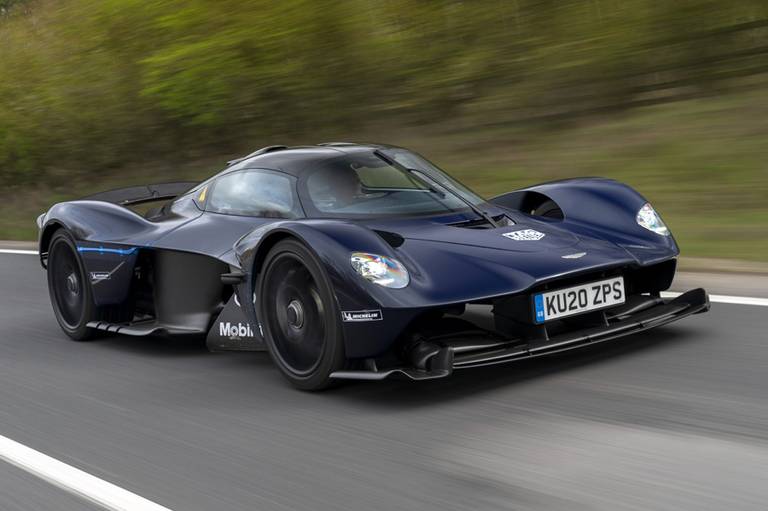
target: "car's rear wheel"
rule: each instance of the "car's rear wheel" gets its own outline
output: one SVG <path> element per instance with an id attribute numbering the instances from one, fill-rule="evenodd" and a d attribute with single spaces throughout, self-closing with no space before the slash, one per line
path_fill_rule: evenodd
<path id="1" fill-rule="evenodd" d="M 72 339 L 78 341 L 86 340 L 92 336 L 93 330 L 87 327 L 87 323 L 94 319 L 96 310 L 93 300 L 91 287 L 74 242 L 70 235 L 65 230 L 61 229 L 53 234 L 48 250 L 47 269 L 47 275 L 50 298 L 57 321 L 64 332 Z"/>
<path id="2" fill-rule="evenodd" d="M 285 377 L 296 387 L 306 390 L 318 390 L 329 386 L 333 381 L 330 377 L 331 373 L 344 367 L 345 361 L 343 338 L 339 314 L 329 280 L 312 252 L 297 240 L 287 239 L 276 244 L 269 252 L 264 262 L 259 280 L 259 314 L 268 348 L 273 359 Z"/>

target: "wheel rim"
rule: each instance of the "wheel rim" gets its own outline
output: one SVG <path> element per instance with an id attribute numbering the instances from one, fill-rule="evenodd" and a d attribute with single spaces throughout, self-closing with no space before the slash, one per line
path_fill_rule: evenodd
<path id="1" fill-rule="evenodd" d="M 291 254 L 282 254 L 272 262 L 266 276 L 266 296 L 270 302 L 267 307 L 267 321 L 270 335 L 274 348 L 274 354 L 286 368 L 298 375 L 304 375 L 312 373 L 320 363 L 325 349 L 326 326 L 325 319 L 325 309 L 315 280 L 310 272 L 297 257 Z"/>
<path id="2" fill-rule="evenodd" d="M 73 251 L 65 243 L 56 243 L 53 248 L 49 257 L 49 261 L 52 278 L 52 284 L 56 306 L 61 320 L 71 329 L 77 328 L 82 319 L 85 306 L 85 294 L 84 283 L 78 262 Z"/>

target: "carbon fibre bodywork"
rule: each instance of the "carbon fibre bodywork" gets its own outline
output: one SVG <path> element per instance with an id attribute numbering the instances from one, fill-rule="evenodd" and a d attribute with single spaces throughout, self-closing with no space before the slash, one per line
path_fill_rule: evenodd
<path id="1" fill-rule="evenodd" d="M 485 216 L 507 219 L 506 225 L 479 225 L 475 210 L 430 215 L 377 218 L 314 218 L 280 219 L 215 213 L 198 202 L 198 193 L 224 175 L 253 168 L 273 170 L 293 175 L 301 184 L 307 165 L 346 153 L 373 151 L 385 145 L 340 145 L 287 149 L 280 147 L 239 160 L 219 174 L 144 216 L 119 204 L 142 202 L 135 189 L 55 205 L 39 219 L 41 261 L 45 267 L 48 241 L 55 230 L 63 227 L 72 235 L 88 273 L 95 303 L 108 312 L 91 327 L 133 335 L 160 333 L 207 335 L 210 349 L 258 350 L 265 348 L 256 307 L 261 264 L 270 248 L 286 237 L 298 239 L 315 254 L 329 278 L 339 310 L 345 315 L 342 323 L 346 357 L 359 361 L 358 368 L 336 377 L 374 378 L 380 374 L 441 375 L 440 364 L 466 366 L 470 351 L 454 338 L 441 344 L 431 341 L 424 324 L 437 318 L 459 318 L 466 304 L 493 305 L 497 332 L 481 329 L 483 336 L 495 339 L 477 349 L 492 351 L 512 339 L 529 354 L 532 346 L 551 335 L 532 325 L 530 295 L 534 292 L 621 274 L 626 279 L 628 295 L 656 297 L 672 283 L 678 248 L 672 236 L 661 236 L 637 224 L 636 216 L 647 200 L 630 187 L 609 179 L 587 178 L 546 183 L 499 196 L 481 205 Z M 379 254 L 403 262 L 410 276 L 410 284 L 402 289 L 385 288 L 360 277 L 349 262 L 351 252 Z M 568 332 L 591 328 L 609 330 L 611 314 L 585 315 Z M 421 367 L 404 353 L 420 341 L 439 347 L 424 359 Z M 556 203 L 561 217 L 553 218 L 532 214 L 545 200 Z M 542 234 L 536 241 L 514 240 L 504 234 L 528 230 Z M 704 293 L 686 310 L 689 314 L 709 307 Z M 681 310 L 664 317 L 671 321 L 687 315 Z M 164 187 L 176 194 L 186 186 Z M 649 309 L 669 305 L 655 301 Z M 469 335 L 463 325 L 454 331 Z M 632 333 L 629 327 L 616 335 Z"/>

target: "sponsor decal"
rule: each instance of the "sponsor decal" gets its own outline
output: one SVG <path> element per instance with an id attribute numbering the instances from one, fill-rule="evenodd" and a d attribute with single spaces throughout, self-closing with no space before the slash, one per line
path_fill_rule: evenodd
<path id="1" fill-rule="evenodd" d="M 111 277 L 111 273 L 113 272 L 90 272 L 91 281 L 93 282 L 97 282 L 105 280 L 109 280 Z"/>
<path id="2" fill-rule="evenodd" d="M 545 234 L 540 232 L 533 229 L 523 229 L 525 230 L 520 230 L 501 234 L 505 237 L 517 241 L 537 241 L 543 238 Z"/>
<path id="3" fill-rule="evenodd" d="M 577 253 L 569 254 L 561 256 L 561 258 L 568 259 L 578 259 L 586 255 L 588 253 L 584 252 L 579 252 Z"/>
<path id="4" fill-rule="evenodd" d="M 363 310 L 359 311 L 341 311 L 343 322 L 357 322 L 378 321 L 383 320 L 383 315 L 381 310 Z"/>
<path id="5" fill-rule="evenodd" d="M 110 271 L 106 271 L 90 272 L 91 281 L 94 285 L 99 283 L 103 281 L 110 280 L 112 275 L 116 273 L 125 263 L 125 261 L 123 261 Z"/>
<path id="6" fill-rule="evenodd" d="M 231 338 L 235 337 L 244 338 L 250 338 L 254 337 L 254 333 L 249 323 L 241 323 L 221 322 L 219 325 L 219 335 L 223 337 L 227 337 Z"/>

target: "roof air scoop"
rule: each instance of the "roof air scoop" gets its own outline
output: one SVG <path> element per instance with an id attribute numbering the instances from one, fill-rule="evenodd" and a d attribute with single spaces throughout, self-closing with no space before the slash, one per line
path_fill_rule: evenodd
<path id="1" fill-rule="evenodd" d="M 267 146 L 259 149 L 243 157 L 231 160 L 227 162 L 227 166 L 231 166 L 235 164 L 250 158 L 256 156 L 267 153 L 280 150 L 287 149 L 287 146 L 281 145 L 274 145 L 270 146 Z"/>

